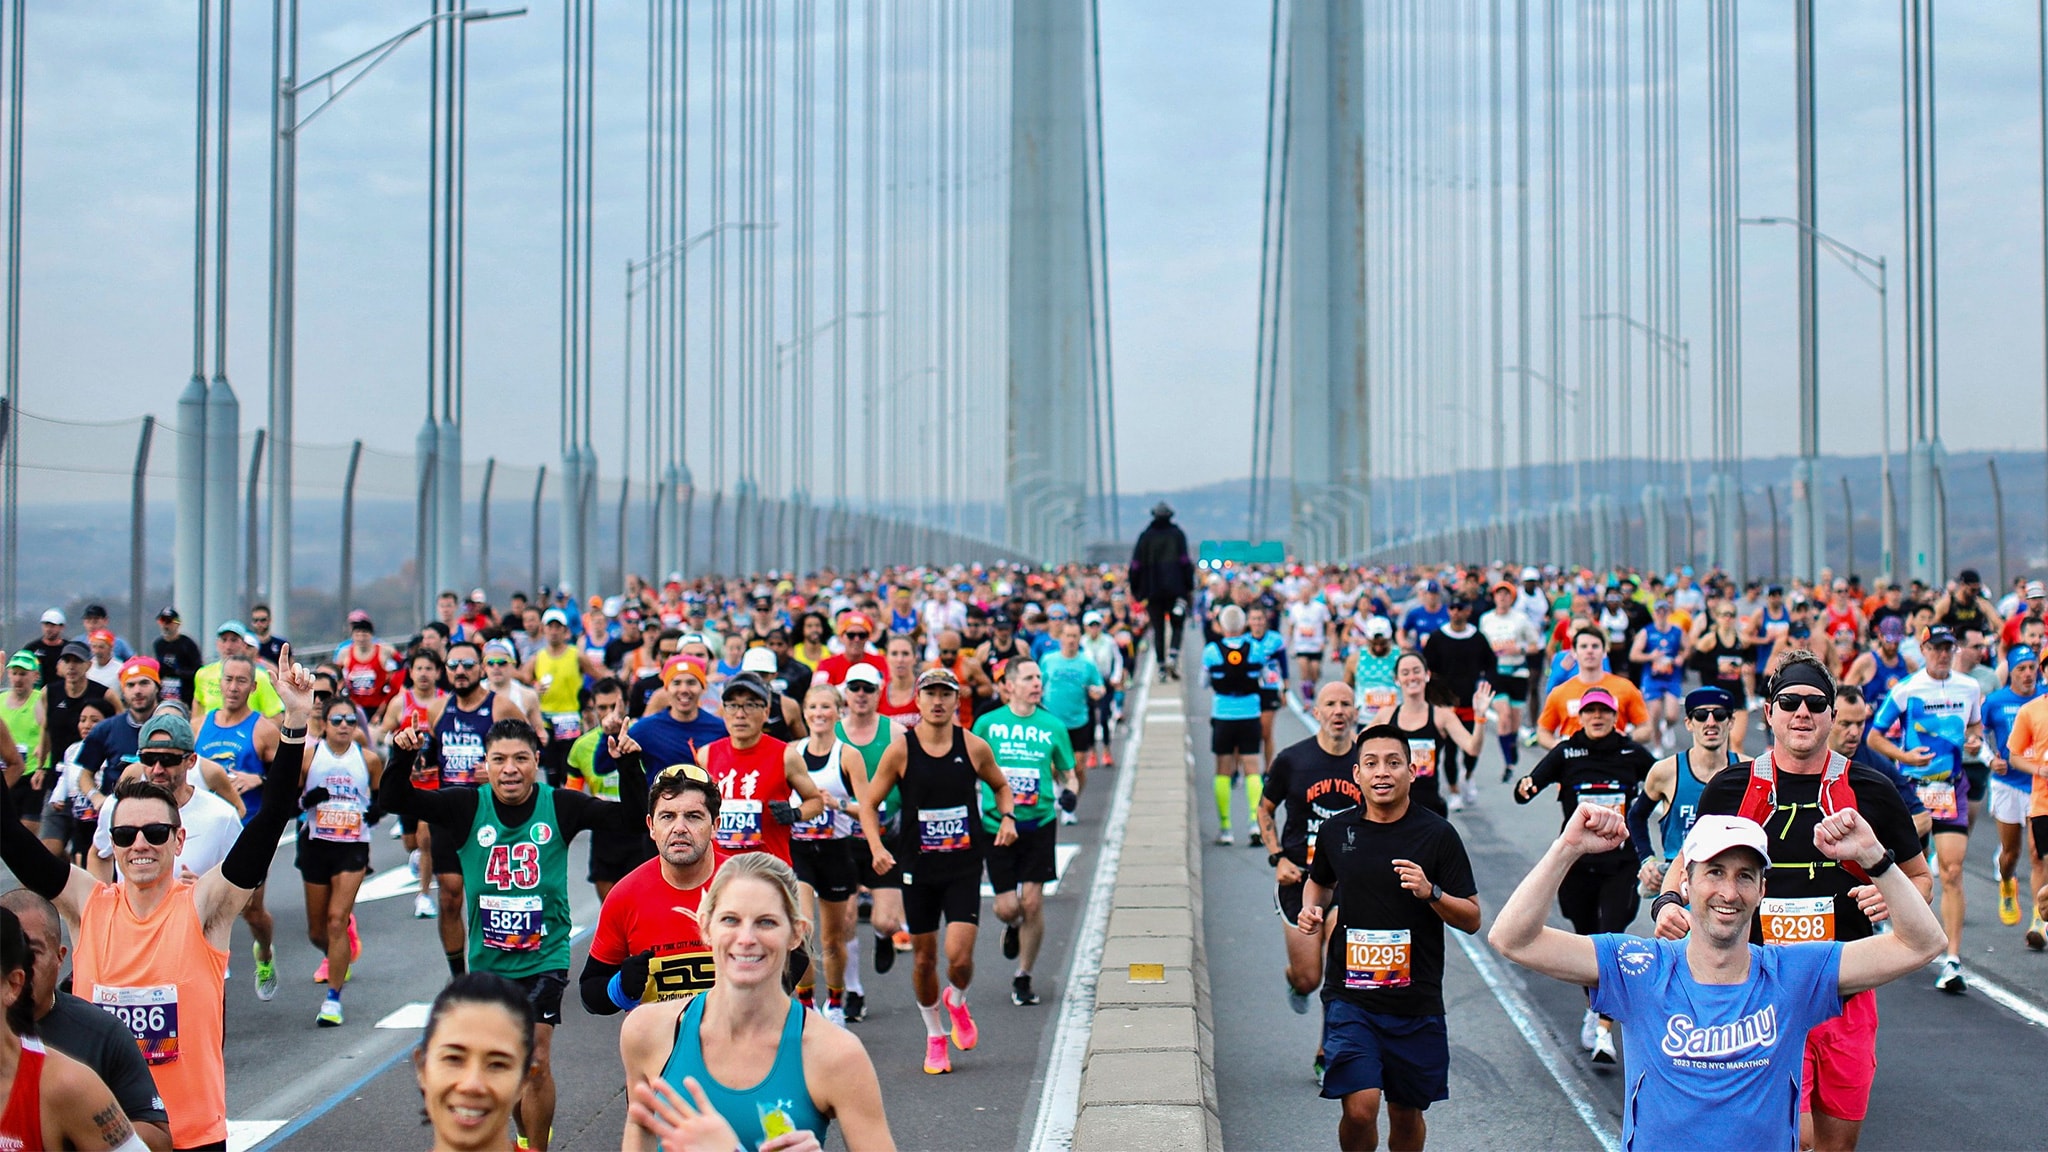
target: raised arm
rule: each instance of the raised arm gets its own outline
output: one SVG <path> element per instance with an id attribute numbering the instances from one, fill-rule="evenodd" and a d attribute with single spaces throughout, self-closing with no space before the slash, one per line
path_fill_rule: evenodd
<path id="1" fill-rule="evenodd" d="M 1580 803 L 1562 832 L 1518 886 L 1498 914 L 1487 938 L 1496 950 L 1514 962 L 1548 976 L 1589 988 L 1599 983 L 1598 955 L 1593 939 L 1547 926 L 1547 912 L 1567 872 L 1581 856 L 1616 849 L 1629 839 L 1623 816 L 1610 809 Z"/>
<path id="2" fill-rule="evenodd" d="M 1945 930 L 1902 866 L 1892 866 L 1873 879 L 1885 901 L 1893 930 L 1843 945 L 1838 980 L 1840 994 L 1845 997 L 1907 975 L 1933 960 L 1946 946 Z M 1852 808 L 1829 814 L 1815 829 L 1814 844 L 1825 856 L 1838 861 L 1854 860 L 1867 870 L 1881 863 L 1885 853 L 1870 825 Z"/>
<path id="3" fill-rule="evenodd" d="M 276 687 L 284 708 L 281 728 L 292 735 L 283 735 L 265 776 L 272 802 L 261 807 L 241 832 L 225 859 L 200 878 L 193 896 L 210 943 L 225 949 L 234 919 L 265 880 L 284 832 L 301 807 L 284 799 L 297 794 L 311 709 L 312 676 L 304 667 L 291 661 L 288 644 L 280 651 L 280 674 Z M 316 804 L 325 799 L 325 789 L 316 789 L 304 795 L 303 802 Z"/>

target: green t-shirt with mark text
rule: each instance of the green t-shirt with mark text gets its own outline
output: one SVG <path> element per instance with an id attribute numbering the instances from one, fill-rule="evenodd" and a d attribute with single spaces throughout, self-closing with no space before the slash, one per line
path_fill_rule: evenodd
<path id="1" fill-rule="evenodd" d="M 1072 773 L 1074 757 L 1066 727 L 1042 706 L 1021 718 L 1007 704 L 978 718 L 972 731 L 990 745 L 995 761 L 1009 780 L 1014 802 L 1014 814 L 1019 827 L 1031 827 L 1054 820 L 1057 784 L 1053 772 Z M 985 827 L 992 833 L 999 830 L 1000 820 L 993 788 L 984 781 L 980 784 L 982 816 Z"/>

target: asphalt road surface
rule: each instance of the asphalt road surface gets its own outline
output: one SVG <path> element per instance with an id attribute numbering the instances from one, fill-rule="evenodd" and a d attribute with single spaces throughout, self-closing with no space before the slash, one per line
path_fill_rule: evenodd
<path id="1" fill-rule="evenodd" d="M 1586 1002 L 1581 990 L 1525 972 L 1499 958 L 1483 941 L 1493 914 L 1555 836 L 1561 813 L 1552 790 L 1525 806 L 1515 804 L 1501 780 L 1501 753 L 1489 730 L 1476 807 L 1452 815 L 1473 862 L 1484 920 L 1480 933 L 1447 948 L 1445 994 L 1451 1050 L 1450 1098 L 1427 1111 L 1431 1148 L 1612 1147 L 1618 1142 L 1626 1053 L 1621 1066 L 1596 1070 L 1576 1041 Z M 2048 954 L 2026 951 L 2019 928 L 1998 923 L 1994 870 L 1996 838 L 1988 819 L 1971 838 L 1963 958 L 1971 989 L 1959 997 L 1933 989 L 1934 968 L 1879 990 L 1879 1067 L 1860 1147 L 1868 1150 L 2041 1147 L 2045 1140 L 2037 1070 L 2048 1063 Z M 1234 1150 L 1327 1146 L 1334 1142 L 1338 1105 L 1320 1098 L 1310 1070 L 1319 1032 L 1320 1004 L 1298 1017 L 1286 1005 L 1281 921 L 1274 911 L 1274 883 L 1263 851 L 1245 848 L 1242 790 L 1235 797 L 1236 846 L 1216 846 L 1214 802 L 1203 802 L 1205 936 L 1215 1017 L 1216 1073 L 1225 1146 Z M 1201 796 L 1213 771 L 1204 720 L 1210 710 L 1191 647 L 1185 675 L 1190 737 Z M 1304 716 L 1288 708 L 1276 720 L 1276 748 L 1310 736 Z M 1647 901 L 1632 931 L 1648 934 Z M 1758 724 L 1752 724 L 1752 754 L 1762 748 Z M 1533 764 L 1534 750 L 1524 749 L 1523 768 Z"/>

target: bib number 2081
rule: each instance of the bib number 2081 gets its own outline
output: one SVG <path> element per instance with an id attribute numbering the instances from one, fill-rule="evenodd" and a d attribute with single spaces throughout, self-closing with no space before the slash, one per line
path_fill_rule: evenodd
<path id="1" fill-rule="evenodd" d="M 497 888 L 531 889 L 538 886 L 541 878 L 538 860 L 538 846 L 528 841 L 510 845 L 500 844 L 492 847 L 486 866 L 486 882 Z"/>

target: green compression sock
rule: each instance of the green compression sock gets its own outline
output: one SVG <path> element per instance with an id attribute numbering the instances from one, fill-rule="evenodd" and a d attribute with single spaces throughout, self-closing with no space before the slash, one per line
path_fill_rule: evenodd
<path id="1" fill-rule="evenodd" d="M 1248 810 L 1255 816 L 1261 801 L 1263 791 L 1262 776 L 1258 774 L 1247 773 L 1245 779 Z"/>
<path id="2" fill-rule="evenodd" d="M 1214 776 L 1214 792 L 1219 818 L 1220 830 L 1227 832 L 1231 827 L 1230 803 L 1232 792 L 1232 781 L 1230 777 Z"/>

